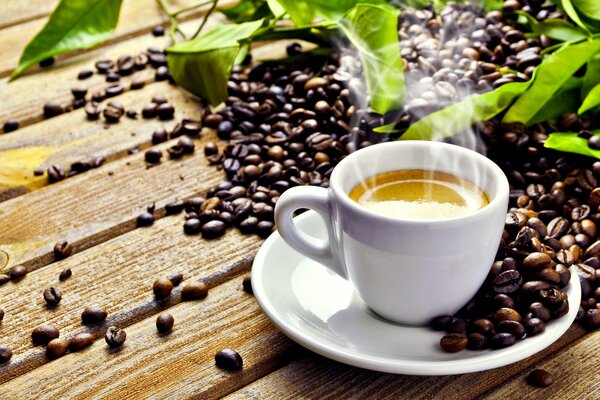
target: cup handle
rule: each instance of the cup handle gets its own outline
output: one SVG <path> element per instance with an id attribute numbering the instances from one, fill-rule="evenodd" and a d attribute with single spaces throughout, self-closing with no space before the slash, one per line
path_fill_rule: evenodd
<path id="1" fill-rule="evenodd" d="M 277 230 L 286 243 L 295 250 L 325 266 L 345 279 L 347 279 L 346 269 L 340 259 L 341 254 L 334 240 L 334 232 L 331 218 L 332 206 L 329 190 L 324 188 L 311 186 L 298 186 L 289 189 L 283 193 L 276 203 L 274 214 Z M 301 208 L 308 208 L 318 213 L 326 225 L 327 236 L 325 240 L 316 239 L 298 229 L 292 218 L 294 212 Z"/>

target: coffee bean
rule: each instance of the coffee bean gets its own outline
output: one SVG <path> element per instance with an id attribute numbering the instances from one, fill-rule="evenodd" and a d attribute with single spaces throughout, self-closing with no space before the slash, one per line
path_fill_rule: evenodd
<path id="1" fill-rule="evenodd" d="M 99 105 L 99 104 L 94 101 L 90 102 L 88 102 L 85 106 L 85 112 L 88 119 L 89 120 L 97 120 L 99 117 L 101 113 L 101 109 Z"/>
<path id="2" fill-rule="evenodd" d="M 123 93 L 124 89 L 123 85 L 119 84 L 113 84 L 115 85 L 111 85 L 106 88 L 105 87 L 106 96 L 109 97 L 114 97 Z"/>
<path id="3" fill-rule="evenodd" d="M 82 313 L 82 321 L 83 325 L 97 324 L 103 322 L 107 317 L 107 313 L 100 307 L 91 306 L 85 308 Z"/>
<path id="4" fill-rule="evenodd" d="M 178 146 L 179 146 L 183 149 L 183 153 L 186 154 L 193 154 L 195 150 L 195 146 L 193 142 L 193 141 L 186 137 L 182 137 L 178 142 Z"/>
<path id="5" fill-rule="evenodd" d="M 44 291 L 43 296 L 44 299 L 48 306 L 52 307 L 58 305 L 60 302 L 62 298 L 62 294 L 60 290 L 58 288 L 51 286 Z"/>
<path id="6" fill-rule="evenodd" d="M 87 347 L 94 343 L 94 336 L 90 333 L 81 333 L 72 337 L 69 341 L 68 346 L 68 350 L 72 352 L 76 352 L 82 350 Z"/>
<path id="7" fill-rule="evenodd" d="M 535 369 L 528 374 L 527 380 L 531 385 L 542 388 L 550 386 L 554 383 L 554 379 L 551 373 L 547 371 L 540 369 Z"/>
<path id="8" fill-rule="evenodd" d="M 470 328 L 473 331 L 477 332 L 486 336 L 491 336 L 494 332 L 495 334 L 495 327 L 493 323 L 489 320 L 487 319 L 477 319 L 471 323 Z"/>
<path id="9" fill-rule="evenodd" d="M 64 281 L 70 277 L 72 276 L 72 272 L 70 268 L 65 268 L 59 275 L 59 279 L 60 281 Z"/>
<path id="10" fill-rule="evenodd" d="M 162 313 L 160 314 L 159 314 L 156 320 L 156 327 L 158 332 L 162 334 L 166 333 L 171 332 L 172 329 L 174 324 L 174 319 L 171 314 L 167 313 Z"/>
<path id="11" fill-rule="evenodd" d="M 535 252 L 530 254 L 524 259 L 523 264 L 524 267 L 534 270 L 538 270 L 546 268 L 551 267 L 553 263 L 552 259 L 548 255 L 544 253 Z"/>
<path id="12" fill-rule="evenodd" d="M 106 332 L 105 336 L 105 340 L 108 346 L 113 349 L 121 347 L 124 343 L 127 337 L 126 332 L 122 329 L 118 328 L 114 326 L 110 326 Z"/>
<path id="13" fill-rule="evenodd" d="M 0 274 L 0 286 L 5 284 L 10 281 L 10 278 L 8 274 Z"/>
<path id="14" fill-rule="evenodd" d="M 8 274 L 8 275 L 12 281 L 17 281 L 21 279 L 28 273 L 27 269 L 23 266 L 22 265 L 18 265 L 13 267 L 9 269 Z"/>
<path id="15" fill-rule="evenodd" d="M 560 238 L 566 234 L 570 226 L 569 221 L 565 218 L 561 217 L 557 217 L 551 221 L 548 225 L 548 235 L 553 238 Z"/>
<path id="16" fill-rule="evenodd" d="M 158 105 L 155 103 L 151 103 L 147 105 L 142 109 L 142 114 L 143 118 L 153 118 L 157 116 L 158 112 Z"/>
<path id="17" fill-rule="evenodd" d="M 170 295 L 173 288 L 173 284 L 170 279 L 160 278 L 154 281 L 153 288 L 154 294 L 157 299 L 162 299 L 167 297 Z"/>
<path id="18" fill-rule="evenodd" d="M 160 66 L 156 69 L 155 76 L 155 80 L 158 81 L 163 81 L 169 79 L 169 71 L 167 67 L 168 66 Z"/>
<path id="19" fill-rule="evenodd" d="M 168 278 L 171 282 L 173 286 L 177 286 L 183 281 L 184 277 L 181 273 L 177 273 L 170 275 Z"/>
<path id="20" fill-rule="evenodd" d="M 441 316 L 434 317 L 430 322 L 430 326 L 433 330 L 440 331 L 446 331 L 450 326 L 454 318 L 450 315 L 439 315 Z"/>
<path id="21" fill-rule="evenodd" d="M 145 82 L 142 78 L 136 77 L 138 78 L 133 78 L 130 84 L 130 89 L 133 90 L 137 90 L 141 89 L 145 86 Z"/>
<path id="22" fill-rule="evenodd" d="M 440 345 L 443 350 L 447 352 L 453 353 L 458 352 L 466 348 L 468 344 L 468 339 L 466 335 L 462 333 L 452 333 L 446 335 L 442 337 L 440 341 Z"/>
<path id="23" fill-rule="evenodd" d="M 78 73 L 77 78 L 79 80 L 84 80 L 89 78 L 93 75 L 93 71 L 88 69 L 84 69 L 86 70 L 82 70 Z"/>
<path id="24" fill-rule="evenodd" d="M 473 350 L 480 350 L 487 349 L 489 346 L 489 342 L 486 336 L 482 334 L 477 332 L 473 332 L 468 335 L 467 340 L 468 338 L 467 348 Z"/>
<path id="25" fill-rule="evenodd" d="M 184 153 L 183 147 L 178 144 L 168 147 L 167 152 L 168 154 L 171 159 L 178 159 L 182 157 L 183 157 Z"/>
<path id="26" fill-rule="evenodd" d="M 592 309 L 590 309 L 586 311 L 583 317 L 583 320 L 587 327 L 591 329 L 596 329 L 600 327 L 600 309 L 596 308 Z"/>
<path id="27" fill-rule="evenodd" d="M 222 236 L 225 232 L 226 228 L 225 224 L 221 221 L 217 220 L 206 222 L 201 228 L 202 237 L 206 239 L 213 239 Z"/>
<path id="28" fill-rule="evenodd" d="M 243 278 L 242 284 L 243 290 L 249 294 L 253 294 L 253 289 L 251 283 L 251 277 L 248 275 Z"/>
<path id="29" fill-rule="evenodd" d="M 202 225 L 199 219 L 195 218 L 191 218 L 191 219 L 186 220 L 184 224 L 184 230 L 185 234 L 192 235 L 194 235 L 200 233 L 202 226 Z"/>
<path id="30" fill-rule="evenodd" d="M 595 149 L 596 150 L 600 149 L 600 136 L 598 136 L 594 135 L 588 139 L 588 145 L 591 149 Z"/>
<path id="31" fill-rule="evenodd" d="M 256 228 L 256 233 L 262 238 L 266 238 L 272 234 L 274 226 L 274 223 L 270 221 L 261 221 L 257 223 Z"/>
<path id="32" fill-rule="evenodd" d="M 152 35 L 156 37 L 165 35 L 164 34 L 164 27 L 162 26 L 157 26 L 152 29 Z"/>
<path id="33" fill-rule="evenodd" d="M 61 357 L 66 354 L 69 342 L 67 339 L 61 338 L 55 338 L 48 342 L 46 350 L 46 355 L 49 360 L 53 360 Z"/>
<path id="34" fill-rule="evenodd" d="M 239 353 L 232 349 L 227 348 L 218 351 L 215 355 L 215 362 L 218 367 L 225 370 L 240 370 L 243 366 L 243 360 Z"/>
<path id="35" fill-rule="evenodd" d="M 460 318 L 453 318 L 452 322 L 451 322 L 446 330 L 447 333 L 466 333 L 467 329 L 467 323 L 464 319 Z"/>
<path id="36" fill-rule="evenodd" d="M 61 105 L 58 102 L 54 101 L 49 101 L 44 105 L 43 110 L 45 118 L 49 118 L 54 117 L 63 113 L 63 109 Z"/>
<path id="37" fill-rule="evenodd" d="M 164 120 L 168 120 L 173 118 L 175 110 L 173 106 L 171 104 L 167 103 L 163 103 L 158 106 L 157 113 L 159 119 Z"/>
<path id="38" fill-rule="evenodd" d="M 153 224 L 155 220 L 154 216 L 150 213 L 148 212 L 144 212 L 139 215 L 138 216 L 136 222 L 137 227 L 147 227 L 153 225 Z"/>
<path id="39" fill-rule="evenodd" d="M 202 299 L 206 297 L 208 293 L 208 287 L 205 283 L 201 282 L 192 282 L 183 286 L 181 293 L 182 299 L 183 301 L 194 300 Z"/>
<path id="40" fill-rule="evenodd" d="M 523 279 L 521 275 L 518 271 L 512 269 L 503 272 L 496 276 L 492 282 L 491 287 L 496 293 L 507 294 L 515 292 L 519 289 L 522 283 Z"/>
<path id="41" fill-rule="evenodd" d="M 524 321 L 524 325 L 526 332 L 529 337 L 534 336 L 538 334 L 543 332 L 545 329 L 545 325 L 544 321 L 538 318 L 531 318 L 529 319 Z"/>
<path id="42" fill-rule="evenodd" d="M 517 340 L 521 338 L 526 334 L 525 327 L 520 322 L 514 321 L 505 320 L 499 322 L 496 327 L 497 332 L 504 332 L 512 334 Z"/>
<path id="43" fill-rule="evenodd" d="M 111 101 L 107 105 L 103 111 L 103 115 L 107 122 L 114 123 L 118 122 L 125 112 L 124 106 L 120 103 Z"/>
<path id="44" fill-rule="evenodd" d="M 509 333 L 504 332 L 498 333 L 493 336 L 490 341 L 490 347 L 493 349 L 500 349 L 508 347 L 515 344 L 516 340 L 515 336 Z"/>
<path id="45" fill-rule="evenodd" d="M 55 327 L 48 325 L 40 325 L 33 330 L 31 335 L 34 345 L 44 345 L 54 339 L 58 338 L 60 335 L 59 331 Z"/>
<path id="46" fill-rule="evenodd" d="M 495 314 L 495 318 L 499 321 L 508 320 L 520 322 L 522 322 L 522 318 L 520 314 L 515 310 L 510 308 L 504 307 L 499 309 L 498 309 Z"/>
<path id="47" fill-rule="evenodd" d="M 0 345 L 0 364 L 2 364 L 6 363 L 11 359 L 13 354 L 11 350 L 8 346 L 4 345 Z"/>
<path id="48" fill-rule="evenodd" d="M 162 153 L 160 150 L 156 149 L 149 149 L 145 154 L 145 158 L 146 162 L 153 164 L 159 163 L 162 157 Z"/>
<path id="49" fill-rule="evenodd" d="M 166 215 L 172 215 L 179 214 L 183 209 L 184 204 L 181 200 L 176 200 L 165 205 L 165 209 Z"/>
<path id="50" fill-rule="evenodd" d="M 4 309 L 3 311 L 0 307 L 0 323 L 4 318 L 5 314 Z"/>
<path id="51" fill-rule="evenodd" d="M 49 183 L 55 183 L 62 180 L 66 178 L 66 175 L 63 169 L 60 165 L 55 165 L 53 164 L 48 168 L 47 173 Z"/>
<path id="52" fill-rule="evenodd" d="M 72 255 L 73 250 L 72 246 L 66 241 L 64 240 L 56 243 L 53 250 L 55 258 L 55 259 L 59 260 L 63 259 Z"/>
<path id="53" fill-rule="evenodd" d="M 152 137 L 152 144 L 156 145 L 164 142 L 168 140 L 168 135 L 165 129 L 163 128 L 158 128 L 153 132 Z"/>
<path id="54" fill-rule="evenodd" d="M 4 123 L 3 128 L 4 133 L 8 133 L 17 130 L 19 127 L 19 123 L 17 120 L 13 119 L 9 119 Z"/>

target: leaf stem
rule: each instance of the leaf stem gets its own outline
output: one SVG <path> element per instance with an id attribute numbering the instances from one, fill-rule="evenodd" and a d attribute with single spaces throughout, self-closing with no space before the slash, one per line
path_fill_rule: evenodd
<path id="1" fill-rule="evenodd" d="M 176 33 L 179 32 L 185 39 L 185 36 L 178 26 L 175 16 L 170 12 L 165 0 L 157 0 L 158 5 L 169 20 L 170 25 L 169 30 L 169 37 L 173 43 L 177 43 L 177 38 Z"/>
<path id="2" fill-rule="evenodd" d="M 212 0 L 209 0 L 202 2 L 179 10 L 171 14 L 173 17 L 177 17 L 179 15 L 184 13 L 195 9 L 212 3 L 214 1 Z"/>
<path id="3" fill-rule="evenodd" d="M 197 31 L 195 33 L 191 38 L 192 39 L 196 38 L 200 33 L 204 27 L 207 22 L 209 17 L 216 8 L 217 4 L 219 0 L 211 0 L 212 2 L 211 8 L 208 11 L 205 15 L 203 20 Z"/>

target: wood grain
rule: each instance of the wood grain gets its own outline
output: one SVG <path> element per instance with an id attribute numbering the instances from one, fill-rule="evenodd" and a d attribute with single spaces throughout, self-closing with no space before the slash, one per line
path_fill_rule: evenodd
<path id="1" fill-rule="evenodd" d="M 0 269 L 4 270 L 21 263 L 32 270 L 53 261 L 52 248 L 57 240 L 66 240 L 73 244 L 75 251 L 80 251 L 134 229 L 137 216 L 147 205 L 156 202 L 157 215 L 161 215 L 166 202 L 177 197 L 183 198 L 202 193 L 223 179 L 223 173 L 208 165 L 201 150 L 205 142 L 216 139 L 213 134 L 207 134 L 195 142 L 198 149 L 194 154 L 175 161 L 167 159 L 158 165 L 147 168 L 143 153 L 134 154 L 101 167 L 48 186 L 24 196 L 0 203 L 0 216 L 2 223 L 0 234 L 0 249 L 9 256 L 7 265 Z M 174 139 L 156 147 L 164 150 L 178 140 Z"/>
<path id="2" fill-rule="evenodd" d="M 228 399 L 273 398 L 314 398 L 325 399 L 334 398 L 421 399 L 477 399 L 488 390 L 504 383 L 521 374 L 532 365 L 565 347 L 585 334 L 584 329 L 574 325 L 556 342 L 545 350 L 520 362 L 504 367 L 482 372 L 461 375 L 432 377 L 386 374 L 348 366 L 313 354 L 295 362 L 247 386 L 228 397 Z"/>
<path id="3" fill-rule="evenodd" d="M 81 325 L 81 312 L 87 306 L 94 305 L 103 307 L 109 314 L 108 320 L 101 326 L 89 329 L 96 334 L 102 336 L 109 325 L 126 326 L 180 302 L 180 287 L 175 289 L 169 299 L 157 302 L 152 291 L 152 283 L 159 277 L 164 277 L 180 271 L 185 277 L 185 282 L 201 279 L 212 287 L 249 270 L 252 258 L 261 241 L 257 236 L 243 236 L 233 229 L 220 240 L 209 241 L 201 239 L 199 235 L 191 236 L 183 234 L 183 215 L 161 218 L 152 227 L 138 229 L 29 274 L 22 281 L 0 287 L 1 306 L 6 314 L 1 326 L 1 343 L 10 346 L 15 356 L 9 364 L 0 366 L 0 383 L 45 363 L 44 349 L 31 345 L 30 332 L 37 326 L 44 323 L 53 325 L 64 334 L 73 334 L 88 330 Z M 56 308 L 47 308 L 42 296 L 43 290 L 51 285 L 58 287 L 63 294 L 63 299 Z M 73 273 L 72 277 L 60 283 L 58 277 L 61 271 L 69 267 Z M 241 286 L 241 278 L 236 281 Z"/>
<path id="4" fill-rule="evenodd" d="M 506 384 L 494 390 L 482 398 L 487 399 L 508 399 L 512 398 L 527 399 L 558 399 L 563 400 L 596 399 L 600 398 L 600 349 L 600 332 L 596 331 L 581 339 L 576 343 L 550 357 L 531 366 Z M 545 388 L 536 388 L 528 384 L 526 380 L 527 375 L 533 368 L 541 368 L 549 372 L 554 376 L 555 382 L 552 386 Z"/>
<path id="5" fill-rule="evenodd" d="M 169 309 L 175 320 L 175 326 L 171 335 L 159 336 L 156 332 L 154 316 L 126 328 L 128 338 L 124 347 L 118 351 L 109 351 L 103 340 L 99 340 L 90 348 L 80 353 L 70 354 L 56 361 L 50 362 L 2 385 L 2 398 L 34 398 L 38 399 L 75 398 L 119 399 L 140 398 L 162 399 L 167 398 L 218 398 L 253 381 L 285 364 L 293 357 L 298 348 L 276 330 L 262 312 L 253 297 L 241 290 L 241 279 L 237 278 L 211 289 L 206 300 L 181 303 Z M 217 351 L 224 348 L 233 348 L 243 357 L 244 365 L 242 371 L 228 372 L 215 367 L 214 356 Z"/>
<path id="6" fill-rule="evenodd" d="M 123 0 L 119 21 L 113 37 L 100 46 L 109 45 L 130 37 L 138 36 L 151 31 L 154 26 L 161 25 L 166 26 L 166 18 L 162 13 L 156 1 L 150 0 Z M 39 18 L 0 30 L 0 52 L 3 56 L 0 60 L 0 77 L 8 76 L 17 64 L 21 53 L 25 46 L 46 23 L 46 18 Z M 197 0 L 175 0 L 170 2 L 172 11 L 196 4 Z M 185 20 L 194 18 L 204 14 L 209 7 L 205 6 L 183 15 L 180 19 Z M 56 60 L 62 60 L 80 52 L 76 51 L 66 55 L 57 56 Z M 221 1 L 220 5 L 232 4 L 234 1 Z"/>
<path id="7" fill-rule="evenodd" d="M 34 176 L 34 170 L 39 169 L 45 171 L 52 164 L 61 165 L 65 170 L 69 170 L 71 164 L 76 161 L 90 161 L 100 157 L 105 158 L 107 162 L 127 156 L 129 149 L 145 149 L 151 145 L 151 137 L 154 130 L 162 126 L 169 131 L 183 118 L 199 119 L 201 108 L 198 100 L 185 92 L 164 82 L 157 82 L 140 91 L 132 91 L 103 102 L 118 101 L 127 109 L 137 110 L 139 117 L 134 120 L 123 116 L 118 124 L 107 124 L 102 117 L 96 121 L 87 121 L 84 109 L 78 109 L 24 128 L 16 134 L 0 135 L 0 200 L 5 200 L 18 194 L 42 187 L 48 184 L 47 176 Z M 145 119 L 141 117 L 141 108 L 150 102 L 153 96 L 163 94 L 176 109 L 175 118 L 168 121 L 162 121 L 157 118 Z"/>
<path id="8" fill-rule="evenodd" d="M 17 1 L 3 2 L 2 7 L 0 7 L 0 29 L 19 24 L 35 19 L 42 18 L 49 15 L 59 1 L 57 0 L 30 0 L 26 1 Z"/>

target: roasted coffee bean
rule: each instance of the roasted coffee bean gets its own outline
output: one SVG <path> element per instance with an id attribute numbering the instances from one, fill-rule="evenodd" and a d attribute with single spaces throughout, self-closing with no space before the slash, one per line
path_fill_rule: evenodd
<path id="1" fill-rule="evenodd" d="M 61 105 L 58 102 L 54 101 L 49 101 L 44 105 L 43 110 L 45 118 L 50 118 L 59 115 L 63 113 L 63 109 Z"/>
<path id="2" fill-rule="evenodd" d="M 68 278 L 72 276 L 72 272 L 71 269 L 67 268 L 66 267 L 59 275 L 59 279 L 60 281 L 64 281 L 68 279 Z"/>
<path id="3" fill-rule="evenodd" d="M 221 221 L 217 220 L 206 222 L 201 228 L 202 237 L 206 239 L 213 239 L 222 236 L 225 232 L 226 228 L 225 224 Z"/>
<path id="4" fill-rule="evenodd" d="M 157 116 L 158 112 L 158 104 L 154 103 L 147 104 L 149 105 L 144 106 L 142 110 L 142 114 L 143 118 L 153 118 Z"/>
<path id="5" fill-rule="evenodd" d="M 202 299 L 206 297 L 208 293 L 208 286 L 203 282 L 192 282 L 183 286 L 181 293 L 182 299 L 183 301 L 191 300 L 195 300 Z"/>
<path id="6" fill-rule="evenodd" d="M 43 297 L 48 306 L 52 306 L 51 307 L 55 306 L 59 304 L 62 298 L 62 294 L 60 290 L 57 288 L 52 286 L 48 288 L 43 292 Z"/>
<path id="7" fill-rule="evenodd" d="M 535 369 L 528 374 L 527 379 L 528 383 L 536 387 L 544 388 L 549 386 L 554 383 L 554 379 L 551 373 L 542 369 Z"/>
<path id="8" fill-rule="evenodd" d="M 105 336 L 105 340 L 108 346 L 113 349 L 118 348 L 122 346 L 126 340 L 127 336 L 126 332 L 122 329 L 118 328 L 114 326 L 110 326 L 106 332 Z"/>
<path id="9" fill-rule="evenodd" d="M 450 326 L 454 318 L 453 316 L 449 315 L 443 315 L 433 318 L 430 322 L 430 326 L 433 330 L 440 331 L 446 331 Z"/>
<path id="10" fill-rule="evenodd" d="M 4 318 L 5 314 L 4 309 L 3 311 L 0 307 L 0 323 Z"/>
<path id="11" fill-rule="evenodd" d="M 91 99 L 94 102 L 101 102 L 107 98 L 106 90 L 102 89 L 92 94 Z"/>
<path id="12" fill-rule="evenodd" d="M 451 322 L 446 330 L 447 333 L 466 333 L 467 331 L 467 325 L 468 327 L 467 321 L 461 318 L 453 318 Z"/>
<path id="13" fill-rule="evenodd" d="M 550 288 L 550 284 L 546 282 L 537 280 L 533 281 L 529 281 L 524 283 L 521 287 L 521 293 L 527 296 L 534 296 L 538 295 L 541 290 Z"/>
<path id="14" fill-rule="evenodd" d="M 168 154 L 171 159 L 178 159 L 182 157 L 183 157 L 184 153 L 183 148 L 178 144 L 168 147 L 167 152 Z"/>
<path id="15" fill-rule="evenodd" d="M 63 169 L 60 165 L 57 165 L 53 164 L 48 168 L 47 172 L 48 180 L 50 183 L 54 183 L 62 180 L 66 178 L 66 175 Z"/>
<path id="16" fill-rule="evenodd" d="M 498 309 L 494 315 L 498 322 L 500 321 L 507 320 L 522 322 L 522 318 L 520 314 L 515 310 L 511 308 L 505 307 Z"/>
<path id="17" fill-rule="evenodd" d="M 491 287 L 496 293 L 507 294 L 515 292 L 519 289 L 521 285 L 523 280 L 521 274 L 516 270 L 512 269 L 503 272 L 496 276 L 492 282 Z"/>
<path id="18" fill-rule="evenodd" d="M 94 336 L 90 333 L 81 333 L 76 335 L 69 340 L 68 349 L 71 352 L 76 352 L 82 350 L 87 347 L 94 343 Z"/>
<path id="19" fill-rule="evenodd" d="M 0 345 L 0 364 L 2 364 L 6 363 L 11 359 L 13 354 L 11 350 L 8 346 L 4 345 Z"/>
<path id="20" fill-rule="evenodd" d="M 599 136 L 593 135 L 595 136 L 591 136 L 588 140 L 588 145 L 591 149 L 595 149 L 596 150 L 600 149 L 600 136 Z"/>
<path id="21" fill-rule="evenodd" d="M 536 317 L 525 320 L 523 324 L 525 328 L 526 332 L 529 337 L 534 336 L 538 334 L 543 332 L 545 329 L 545 324 L 543 320 Z"/>
<path id="22" fill-rule="evenodd" d="M 170 295 L 173 288 L 173 284 L 171 280 L 164 278 L 158 278 L 153 285 L 153 293 L 157 299 L 162 299 L 167 297 Z"/>
<path id="23" fill-rule="evenodd" d="M 240 370 L 243 366 L 243 360 L 239 353 L 232 349 L 227 348 L 218 351 L 215 355 L 215 362 L 218 367 L 225 370 Z"/>
<path id="24" fill-rule="evenodd" d="M 544 289 L 539 291 L 539 296 L 540 300 L 544 305 L 553 310 L 560 308 L 567 299 L 566 294 L 559 290 L 554 288 L 550 288 L 548 289 Z"/>
<path id="25" fill-rule="evenodd" d="M 158 94 L 154 96 L 153 95 L 152 102 L 158 105 L 167 103 L 168 102 L 167 98 L 163 95 L 162 94 Z"/>
<path id="26" fill-rule="evenodd" d="M 163 36 L 165 32 L 164 31 L 164 27 L 159 25 L 159 26 L 154 27 L 152 30 L 152 35 L 156 37 Z"/>
<path id="27" fill-rule="evenodd" d="M 446 335 L 442 337 L 440 341 L 440 345 L 443 350 L 447 352 L 453 353 L 458 352 L 466 348 L 468 344 L 468 339 L 466 335 L 462 333 L 452 333 Z"/>
<path id="28" fill-rule="evenodd" d="M 513 299 L 509 296 L 505 294 L 498 294 L 493 297 L 493 303 L 499 308 L 505 307 L 509 308 L 513 308 L 515 307 L 515 303 Z"/>
<path id="29" fill-rule="evenodd" d="M 104 74 L 106 73 L 114 67 L 114 62 L 108 59 L 101 59 L 97 61 L 96 60 L 95 66 L 99 74 Z"/>
<path id="30" fill-rule="evenodd" d="M 470 324 L 470 330 L 487 336 L 491 336 L 495 331 L 495 327 L 493 323 L 489 320 L 487 319 L 477 319 Z"/>
<path id="31" fill-rule="evenodd" d="M 505 320 L 499 322 L 496 326 L 497 332 L 504 332 L 512 334 L 517 340 L 521 338 L 526 334 L 525 327 L 520 322 L 514 321 Z"/>
<path id="32" fill-rule="evenodd" d="M 142 78 L 136 77 L 138 78 L 133 78 L 130 84 L 130 89 L 133 90 L 137 90 L 141 89 L 145 86 L 145 82 Z"/>
<path id="33" fill-rule="evenodd" d="M 244 291 L 249 294 L 253 294 L 253 290 L 251 282 L 251 277 L 252 276 L 248 275 L 244 277 L 242 281 L 242 286 Z"/>
<path id="34" fill-rule="evenodd" d="M 159 119 L 164 120 L 168 120 L 173 118 L 175 110 L 173 106 L 171 104 L 167 103 L 163 103 L 158 106 L 157 113 Z"/>
<path id="35" fill-rule="evenodd" d="M 193 154 L 195 150 L 195 146 L 193 141 L 186 137 L 182 137 L 178 142 L 178 147 L 179 145 L 182 149 L 184 154 Z"/>
<path id="36" fill-rule="evenodd" d="M 111 85 L 106 88 L 105 89 L 105 90 L 107 97 L 113 97 L 121 94 L 125 91 L 123 85 L 119 84 L 114 84 L 116 85 Z"/>
<path id="37" fill-rule="evenodd" d="M 150 149 L 145 152 L 145 161 L 151 164 L 154 164 L 159 163 L 162 157 L 162 152 L 158 149 Z"/>
<path id="38" fill-rule="evenodd" d="M 480 333 L 476 332 L 475 332 L 468 334 L 467 339 L 468 339 L 467 348 L 473 350 L 481 350 L 486 349 L 489 347 L 489 343 L 488 338 L 484 335 Z"/>
<path id="39" fill-rule="evenodd" d="M 53 360 L 61 357 L 66 354 L 69 343 L 68 339 L 61 338 L 57 338 L 51 340 L 47 345 L 46 351 L 46 355 L 49 360 Z"/>
<path id="40" fill-rule="evenodd" d="M 182 274 L 180 273 L 174 273 L 168 277 L 168 280 L 170 280 L 173 286 L 177 286 L 182 282 L 184 278 Z"/>
<path id="41" fill-rule="evenodd" d="M 0 274 L 0 285 L 4 285 L 5 284 L 11 280 L 8 274 Z"/>
<path id="42" fill-rule="evenodd" d="M 152 137 L 152 144 L 156 145 L 164 142 L 168 140 L 168 135 L 165 129 L 163 128 L 158 128 L 153 132 Z"/>
<path id="43" fill-rule="evenodd" d="M 508 347 L 515 344 L 516 340 L 515 336 L 509 333 L 504 332 L 498 333 L 493 336 L 490 341 L 490 347 L 493 349 L 500 349 Z"/>
<path id="44" fill-rule="evenodd" d="M 78 73 L 77 78 L 79 80 L 84 80 L 89 78 L 93 75 L 93 71 L 88 69 L 84 70 L 82 70 Z"/>
<path id="45" fill-rule="evenodd" d="M 153 225 L 153 224 L 155 220 L 154 215 L 148 212 L 144 212 L 137 216 L 136 223 L 137 227 L 147 227 Z"/>
<path id="46" fill-rule="evenodd" d="M 272 234 L 274 226 L 274 223 L 270 221 L 261 221 L 257 223 L 255 230 L 258 235 L 262 238 L 266 238 Z"/>
<path id="47" fill-rule="evenodd" d="M 13 119 L 8 119 L 3 125 L 3 129 L 4 133 L 8 133 L 17 130 L 19 127 L 19 123 L 17 120 Z"/>
<path id="48" fill-rule="evenodd" d="M 44 345 L 48 343 L 52 340 L 58 338 L 60 334 L 58 330 L 54 327 L 49 325 L 40 325 L 33 330 L 31 335 L 34 345 Z"/>
<path id="49" fill-rule="evenodd" d="M 183 209 L 184 205 L 183 201 L 178 200 L 165 204 L 165 209 L 166 215 L 172 215 L 179 214 Z"/>
<path id="50" fill-rule="evenodd" d="M 21 279 L 28 273 L 27 269 L 23 266 L 22 265 L 18 265 L 9 269 L 8 273 L 8 277 L 9 275 L 11 281 L 17 281 Z"/>
<path id="51" fill-rule="evenodd" d="M 75 99 L 81 99 L 85 98 L 86 95 L 88 90 L 84 87 L 74 87 L 76 88 L 72 88 L 71 91 L 72 94 Z"/>
<path id="52" fill-rule="evenodd" d="M 156 327 L 158 332 L 162 334 L 166 333 L 171 332 L 172 329 L 174 324 L 174 319 L 171 314 L 167 313 L 162 313 L 160 314 L 159 314 L 156 320 Z"/>
<path id="53" fill-rule="evenodd" d="M 89 306 L 91 307 L 86 307 L 83 311 L 81 316 L 83 325 L 97 324 L 103 322 L 107 317 L 107 313 L 101 307 Z"/>
<path id="54" fill-rule="evenodd" d="M 122 104 L 118 102 L 111 101 L 106 106 L 103 111 L 103 115 L 107 122 L 114 123 L 118 122 L 125 112 L 125 110 Z"/>
<path id="55" fill-rule="evenodd" d="M 120 81 L 121 77 L 122 76 L 118 73 L 114 71 L 108 71 L 105 76 L 105 81 L 111 83 L 117 82 Z"/>
<path id="56" fill-rule="evenodd" d="M 553 266 L 553 262 L 549 255 L 543 253 L 535 252 L 530 254 L 524 259 L 523 264 L 524 267 L 533 270 L 539 270 Z"/>
<path id="57" fill-rule="evenodd" d="M 94 101 L 90 102 L 88 102 L 85 106 L 85 112 L 88 120 L 97 120 L 99 117 L 101 113 L 101 109 L 99 105 L 99 104 Z"/>
<path id="58" fill-rule="evenodd" d="M 66 241 L 63 240 L 56 243 L 53 249 L 55 259 L 59 260 L 63 259 L 72 255 L 73 249 L 71 245 Z"/>
<path id="59" fill-rule="evenodd" d="M 185 234 L 192 235 L 200 233 L 202 225 L 200 220 L 196 218 L 193 218 L 186 220 L 184 224 L 184 230 Z"/>
<path id="60" fill-rule="evenodd" d="M 125 112 L 126 117 L 130 119 L 137 119 L 137 111 L 130 109 Z"/>
<path id="61" fill-rule="evenodd" d="M 568 219 L 561 217 L 557 217 L 551 221 L 548 225 L 548 235 L 553 238 L 559 238 L 565 235 L 569 229 L 570 225 Z"/>
<path id="62" fill-rule="evenodd" d="M 167 67 L 168 66 L 160 66 L 156 69 L 155 74 L 155 80 L 158 81 L 163 81 L 169 79 L 169 71 Z"/>

